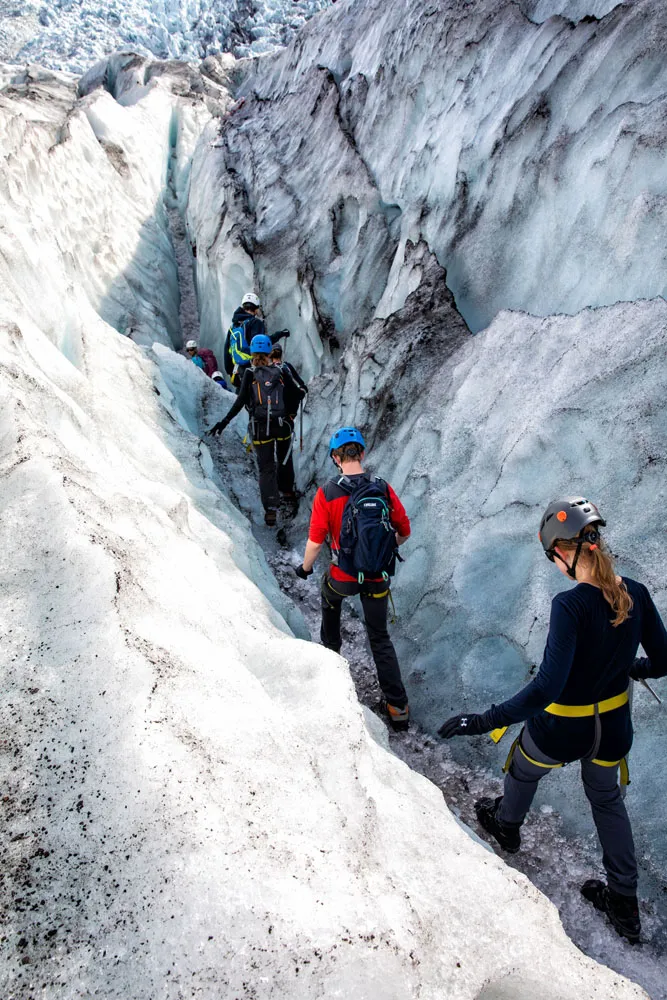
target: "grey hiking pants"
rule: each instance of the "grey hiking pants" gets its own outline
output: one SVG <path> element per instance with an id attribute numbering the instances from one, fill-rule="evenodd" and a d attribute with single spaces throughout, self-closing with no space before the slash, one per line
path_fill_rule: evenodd
<path id="1" fill-rule="evenodd" d="M 581 774 L 585 792 L 590 804 L 599 839 L 603 850 L 603 861 L 609 887 L 620 894 L 634 896 L 637 889 L 637 866 L 631 826 L 618 782 L 619 766 L 605 766 L 581 759 Z M 545 755 L 536 745 L 524 726 L 505 777 L 504 796 L 496 817 L 501 821 L 508 823 L 522 823 L 531 806 L 539 781 L 561 763 Z"/>

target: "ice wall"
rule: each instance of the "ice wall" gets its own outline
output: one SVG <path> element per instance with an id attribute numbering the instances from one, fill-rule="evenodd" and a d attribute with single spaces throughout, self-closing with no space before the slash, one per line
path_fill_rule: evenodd
<path id="1" fill-rule="evenodd" d="M 459 308 L 473 331 L 487 325 L 500 309 L 509 308 L 545 315 L 664 294 L 665 173 L 663 169 L 667 76 L 661 41 L 667 28 L 667 7 L 652 0 L 617 6 L 600 22 L 590 18 L 575 24 L 561 17 L 533 24 L 516 3 L 482 0 L 463 6 L 450 0 L 433 4 L 362 1 L 337 5 L 309 24 L 287 50 L 259 63 L 243 89 L 248 99 L 242 120 L 223 139 L 258 218 L 258 240 L 290 247 L 299 239 L 308 244 L 315 283 L 344 310 L 350 298 L 345 280 L 351 249 L 329 250 L 338 225 L 360 250 L 370 289 L 362 304 L 371 305 L 395 251 L 423 241 L 445 269 Z M 356 216 L 357 188 L 362 208 Z"/>
<path id="2" fill-rule="evenodd" d="M 602 18 L 620 4 L 621 0 L 520 0 L 521 9 L 533 20 L 540 22 L 557 15 L 562 15 L 574 21 L 579 21 L 586 17 Z M 626 6 L 630 6 L 636 0 L 623 0 Z"/>
<path id="3" fill-rule="evenodd" d="M 196 93 L 183 93 L 182 82 L 165 74 L 124 93 L 124 104 L 99 89 L 79 100 L 67 77 L 19 77 L 0 93 L 0 124 L 6 156 L 0 210 L 20 235 L 15 244 L 3 244 L 0 289 L 0 458 L 5 506 L 0 527 L 0 616 L 2 620 L 2 847 L 0 989 L 2 996 L 175 998 L 357 996 L 360 1000 L 560 998 L 640 999 L 644 991 L 584 957 L 565 937 L 554 908 L 523 878 L 473 841 L 450 816 L 437 789 L 379 747 L 367 731 L 344 660 L 295 636 L 300 617 L 278 591 L 244 519 L 215 484 L 209 451 L 196 433 L 201 415 L 223 405 L 225 397 L 200 371 L 168 349 L 173 261 L 159 206 L 175 121 L 208 116 Z M 143 317 L 155 309 L 156 342 L 149 349 L 119 334 L 130 300 Z M 123 294 L 108 293 L 120 278 Z M 147 221 L 154 237 L 141 239 Z"/>
<path id="4" fill-rule="evenodd" d="M 665 64 L 660 53 L 666 9 L 649 1 L 616 8 L 604 21 L 531 23 L 515 4 L 415 5 L 369 3 L 340 6 L 309 26 L 285 52 L 262 62 L 243 87 L 247 104 L 208 135 L 195 154 L 189 222 L 206 249 L 198 258 L 198 283 L 209 305 L 205 323 L 211 340 L 222 336 L 240 287 L 254 274 L 273 329 L 286 325 L 295 332 L 287 351 L 313 380 L 306 414 L 307 486 L 329 471 L 324 442 L 338 425 L 358 422 L 372 445 L 371 465 L 400 488 L 413 518 L 414 534 L 396 584 L 411 702 L 419 720 L 432 729 L 454 709 L 482 709 L 522 686 L 542 652 L 550 597 L 563 583 L 544 559 L 535 538 L 540 512 L 559 491 L 591 494 L 605 511 L 622 570 L 645 580 L 667 613 L 662 551 L 666 415 L 665 300 L 640 301 L 664 291 L 665 203 Z M 667 846 L 661 834 L 667 777 L 649 767 L 665 726 L 658 707 L 641 691 L 635 705 L 637 774 L 629 797 L 645 868 L 659 881 L 667 868 Z M 579 825 L 588 811 L 567 777 L 548 793 Z M 482 740 L 455 750 L 499 762 L 505 752 Z M 487 331 L 470 339 L 445 286 L 455 289 L 456 304 L 474 327 L 495 317 Z M 511 305 L 535 313 L 580 313 L 542 318 L 499 309 Z M 600 308 L 583 307 L 621 299 L 639 300 Z"/>

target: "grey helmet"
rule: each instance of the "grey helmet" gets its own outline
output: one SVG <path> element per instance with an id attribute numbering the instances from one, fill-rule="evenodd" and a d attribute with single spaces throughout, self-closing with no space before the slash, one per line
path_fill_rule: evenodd
<path id="1" fill-rule="evenodd" d="M 558 540 L 579 541 L 572 567 L 567 572 L 574 578 L 577 561 L 583 544 L 595 545 L 600 541 L 596 525 L 605 526 L 606 522 L 595 504 L 583 497 L 570 497 L 552 501 L 542 516 L 538 536 L 547 557 L 553 562 L 555 557 L 554 547 Z"/>

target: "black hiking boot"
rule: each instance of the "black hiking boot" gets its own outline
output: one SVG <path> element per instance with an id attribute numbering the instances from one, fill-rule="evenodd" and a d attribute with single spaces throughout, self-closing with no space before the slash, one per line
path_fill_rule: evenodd
<path id="1" fill-rule="evenodd" d="M 409 707 L 407 704 L 400 708 L 389 703 L 383 699 L 380 706 L 381 711 L 387 718 L 392 729 L 396 732 L 407 731 L 409 727 Z"/>
<path id="2" fill-rule="evenodd" d="M 624 937 L 632 944 L 638 944 L 640 940 L 641 925 L 639 915 L 637 897 L 620 894 L 608 887 L 605 883 L 598 879 L 589 879 L 581 887 L 581 894 L 598 909 L 606 914 L 615 930 L 620 936 Z"/>
<path id="3" fill-rule="evenodd" d="M 299 494 L 295 492 L 286 492 L 281 494 L 281 506 L 286 519 L 293 519 L 298 512 L 299 502 Z"/>
<path id="4" fill-rule="evenodd" d="M 497 812 L 503 797 L 499 796 L 494 800 L 490 798 L 482 798 L 475 803 L 475 809 L 478 821 L 485 831 L 492 835 L 502 849 L 508 853 L 515 853 L 519 850 L 521 842 L 520 831 L 521 823 L 505 823 L 497 818 Z"/>
<path id="5" fill-rule="evenodd" d="M 265 511 L 264 518 L 265 524 L 270 527 L 276 526 L 277 516 L 277 511 L 273 509 L 268 509 Z"/>

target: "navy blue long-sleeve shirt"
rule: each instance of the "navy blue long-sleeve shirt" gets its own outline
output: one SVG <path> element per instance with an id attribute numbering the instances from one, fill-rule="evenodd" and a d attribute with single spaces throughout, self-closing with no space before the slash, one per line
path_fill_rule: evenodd
<path id="1" fill-rule="evenodd" d="M 618 627 L 611 624 L 614 616 L 600 589 L 590 584 L 580 583 L 571 590 L 560 593 L 553 599 L 548 637 L 541 666 L 535 678 L 513 697 L 483 713 L 485 723 L 494 728 L 526 721 L 531 736 L 543 752 L 557 760 L 574 760 L 587 754 L 594 740 L 594 717 L 572 719 L 545 713 L 544 708 L 554 702 L 567 705 L 589 705 L 621 694 L 627 689 L 631 672 L 638 677 L 661 677 L 667 675 L 667 631 L 645 585 L 628 578 L 622 578 L 634 603 L 629 618 Z M 632 727 L 628 705 L 601 715 L 603 737 L 597 759 L 616 760 L 628 753 L 632 740 Z M 634 663 L 640 642 L 648 657 Z"/>

